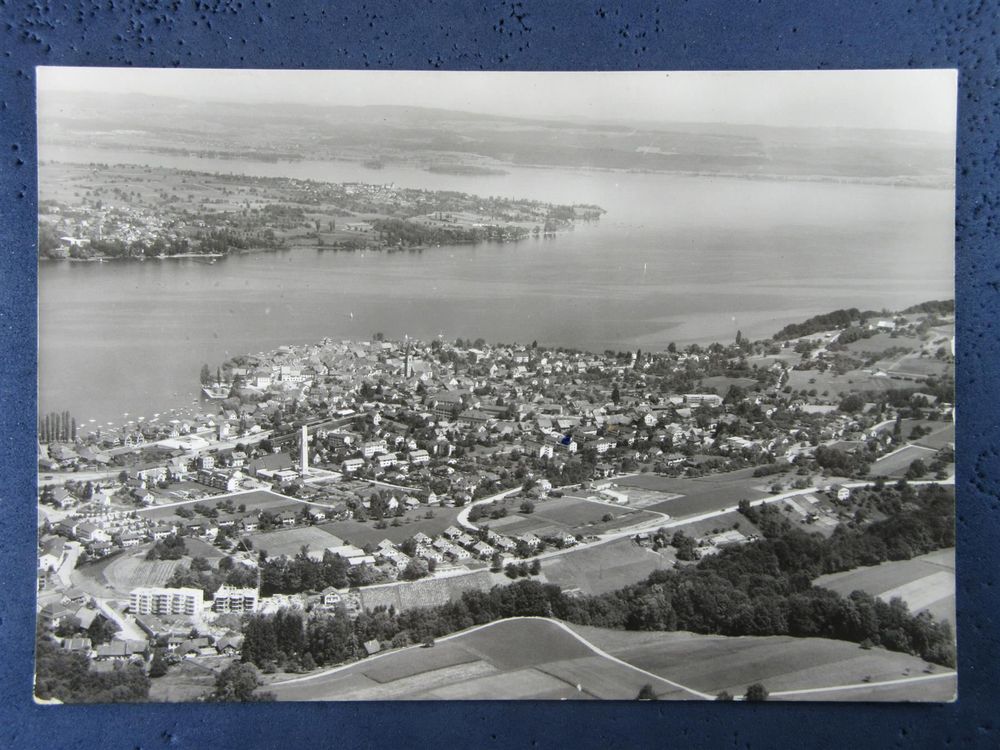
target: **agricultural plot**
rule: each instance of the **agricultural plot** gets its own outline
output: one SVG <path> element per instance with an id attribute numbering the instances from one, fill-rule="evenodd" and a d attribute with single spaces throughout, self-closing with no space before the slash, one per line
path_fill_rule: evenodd
<path id="1" fill-rule="evenodd" d="M 455 519 L 461 509 L 441 507 L 433 509 L 434 517 L 429 519 L 425 517 L 428 507 L 422 506 L 416 510 L 410 512 L 399 518 L 400 526 L 393 526 L 393 519 L 388 519 L 386 529 L 377 529 L 373 521 L 362 522 L 351 519 L 340 521 L 334 521 L 319 525 L 322 529 L 343 539 L 348 543 L 361 547 L 367 544 L 376 545 L 385 538 L 398 544 L 421 532 L 432 537 L 439 535 L 445 528 L 455 524 Z"/>
<path id="2" fill-rule="evenodd" d="M 808 699 L 816 689 L 823 690 L 820 700 L 856 700 L 873 694 L 876 700 L 947 700 L 954 692 L 954 672 L 935 666 L 928 675 L 926 663 L 916 657 L 876 649 L 862 650 L 856 644 L 825 639 L 780 637 L 731 638 L 680 633 L 615 631 L 581 626 L 566 626 L 544 618 L 514 618 L 439 639 L 435 648 L 409 647 L 304 678 L 274 681 L 266 686 L 279 700 L 448 699 L 634 699 L 642 685 L 651 684 L 659 699 L 688 699 L 711 696 L 724 689 L 739 695 L 753 682 L 763 682 L 773 696 L 785 699 Z"/>
<path id="3" fill-rule="evenodd" d="M 559 498 L 550 498 L 536 503 L 534 512 L 530 514 L 517 513 L 502 519 L 489 520 L 483 519 L 481 523 L 489 524 L 491 528 L 509 534 L 521 534 L 529 531 L 537 535 L 553 534 L 563 532 L 574 534 L 599 534 L 652 521 L 658 518 L 656 514 L 624 506 L 569 495 Z M 515 510 L 520 502 L 512 501 L 507 504 L 510 510 Z M 608 520 L 602 520 L 608 516 L 612 517 Z M 507 521 L 510 517 L 516 520 Z"/>
<path id="4" fill-rule="evenodd" d="M 617 480 L 617 484 L 624 489 L 635 487 L 667 493 L 675 497 L 647 506 L 649 510 L 668 514 L 675 519 L 720 510 L 727 507 L 736 506 L 741 499 L 755 500 L 769 495 L 765 488 L 768 478 L 753 477 L 752 468 L 700 478 L 676 478 L 644 474 Z"/>
<path id="5" fill-rule="evenodd" d="M 226 556 L 225 552 L 201 539 L 189 537 L 185 539 L 185 545 L 188 557 L 202 557 L 210 562 L 214 562 Z"/>
<path id="6" fill-rule="evenodd" d="M 852 591 L 861 590 L 887 601 L 897 596 L 905 600 L 912 612 L 928 611 L 938 620 L 946 619 L 955 624 L 955 552 L 953 548 L 949 550 L 941 550 L 909 560 L 895 561 L 822 576 L 814 580 L 814 585 L 824 587 L 846 596 Z"/>
<path id="7" fill-rule="evenodd" d="M 494 585 L 494 578 L 487 570 L 481 570 L 470 573 L 443 577 L 426 578 L 404 584 L 390 584 L 364 587 L 359 590 L 363 609 L 373 609 L 380 606 L 388 607 L 392 606 L 399 610 L 438 605 L 457 600 L 463 592 L 471 590 L 486 591 Z"/>
<path id="8" fill-rule="evenodd" d="M 853 643 L 828 639 L 781 636 L 732 638 L 686 633 L 632 633 L 573 625 L 573 630 L 610 654 L 640 668 L 711 695 L 725 689 L 732 694 L 742 694 L 750 683 L 761 682 L 772 693 L 852 685 L 863 691 L 873 690 L 878 682 L 925 677 L 926 663 L 918 657 L 879 649 L 863 650 Z M 938 700 L 931 696 L 939 691 L 920 679 L 891 692 L 896 700 Z M 839 690 L 812 696 L 813 700 L 864 700 L 861 694 L 851 690 Z M 954 674 L 945 668 L 935 666 L 933 672 Z"/>
<path id="9" fill-rule="evenodd" d="M 845 349 L 849 352 L 856 355 L 873 354 L 880 354 L 894 348 L 913 350 L 919 349 L 921 344 L 919 339 L 908 336 L 900 336 L 894 337 L 888 333 L 878 333 L 869 338 L 858 340 L 846 345 Z"/>
<path id="10" fill-rule="evenodd" d="M 540 619 L 517 619 L 493 623 L 484 627 L 439 640 L 433 649 L 411 648 L 373 658 L 337 671 L 305 680 L 273 683 L 267 687 L 281 700 L 380 699 L 544 699 L 634 698 L 640 687 L 650 679 L 633 669 L 604 658 L 553 621 Z"/>
<path id="11" fill-rule="evenodd" d="M 215 660 L 212 667 L 200 664 L 197 660 L 185 659 L 170 668 L 166 675 L 150 680 L 149 702 L 188 702 L 197 700 L 214 689 L 217 672 L 229 664 L 226 660 Z"/>
<path id="12" fill-rule="evenodd" d="M 920 438 L 913 441 L 915 445 L 935 450 L 939 450 L 949 444 L 955 445 L 955 422 L 938 422 L 927 420 L 903 420 L 901 424 L 902 436 L 907 437 L 911 434 L 913 427 L 919 424 L 923 428 L 932 431 Z"/>
<path id="13" fill-rule="evenodd" d="M 299 504 L 296 499 L 268 490 L 259 489 L 248 492 L 244 492 L 215 496 L 205 503 L 213 507 L 220 501 L 231 500 L 236 507 L 244 505 L 247 511 L 257 512 L 266 510 L 272 511 L 278 508 L 292 504 Z"/>
<path id="14" fill-rule="evenodd" d="M 300 526 L 284 529 L 256 533 L 250 536 L 255 550 L 266 550 L 270 557 L 277 557 L 283 555 L 293 556 L 299 553 L 303 546 L 308 546 L 311 551 L 320 551 L 332 546 L 338 546 L 342 545 L 342 540 L 318 526 Z"/>
<path id="15" fill-rule="evenodd" d="M 933 459 L 936 451 L 916 445 L 908 445 L 900 450 L 876 461 L 870 468 L 870 475 L 897 478 L 903 477 L 913 461 L 919 459 L 927 463 Z"/>
<path id="16" fill-rule="evenodd" d="M 707 377 L 702 379 L 696 389 L 699 392 L 714 392 L 721 396 L 725 397 L 733 385 L 737 386 L 744 389 L 750 389 L 759 382 L 753 378 L 720 376 Z"/>
<path id="17" fill-rule="evenodd" d="M 648 577 L 653 571 L 671 567 L 671 559 L 657 552 L 640 547 L 629 539 L 621 539 L 615 541 L 575 550 L 542 560 L 542 573 L 546 582 L 555 583 L 565 590 L 579 589 L 583 593 L 598 594 L 619 589 L 626 585 L 636 583 Z"/>
<path id="18" fill-rule="evenodd" d="M 107 585 L 117 591 L 126 594 L 136 587 L 165 585 L 176 569 L 186 563 L 182 560 L 165 560 L 149 561 L 145 560 L 145 552 L 129 556 L 119 556 L 103 570 L 102 576 Z"/>
<path id="19" fill-rule="evenodd" d="M 954 364 L 930 357 L 923 357 L 914 354 L 906 356 L 891 362 L 881 362 L 876 365 L 882 367 L 888 372 L 894 375 L 914 377 L 914 378 L 939 377 L 947 375 L 954 376 Z"/>
<path id="20" fill-rule="evenodd" d="M 719 516 L 684 525 L 679 528 L 689 537 L 698 538 L 709 536 L 732 529 L 738 524 L 737 530 L 747 536 L 754 535 L 761 536 L 759 529 L 744 516 L 737 511 L 733 511 Z M 811 509 L 811 505 L 800 499 L 800 504 Z"/>
<path id="21" fill-rule="evenodd" d="M 852 370 L 841 375 L 831 371 L 821 372 L 814 370 L 791 370 L 786 384 L 794 390 L 814 391 L 836 402 L 849 393 L 863 391 L 884 391 L 900 387 L 900 381 L 886 376 L 877 376 L 865 370 Z"/>

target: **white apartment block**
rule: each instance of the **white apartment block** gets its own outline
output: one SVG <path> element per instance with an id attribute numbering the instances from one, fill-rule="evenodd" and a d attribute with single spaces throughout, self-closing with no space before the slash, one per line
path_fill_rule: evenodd
<path id="1" fill-rule="evenodd" d="M 133 615 L 151 615 L 172 614 L 192 616 L 200 614 L 203 597 L 203 593 L 200 589 L 188 588 L 142 587 L 133 590 L 130 594 L 130 610 Z"/>
<path id="2" fill-rule="evenodd" d="M 215 593 L 213 599 L 213 611 L 218 612 L 228 612 L 239 613 L 256 611 L 259 601 L 259 594 L 257 589 L 251 588 L 238 588 L 223 584 Z"/>

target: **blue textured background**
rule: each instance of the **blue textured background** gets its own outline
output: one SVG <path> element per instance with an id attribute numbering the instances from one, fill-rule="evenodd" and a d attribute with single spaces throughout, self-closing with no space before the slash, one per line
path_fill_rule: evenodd
<path id="1" fill-rule="evenodd" d="M 998 338 L 994 326 L 1000 267 L 994 252 L 998 236 L 998 8 L 996 2 L 711 2 L 613 3 L 602 0 L 483 3 L 431 0 L 377 3 L 271 2 L 15 2 L 0 0 L 0 127 L 0 253 L 2 360 L 0 370 L 0 748 L 214 748 L 324 746 L 397 748 L 674 746 L 679 747 L 894 747 L 999 746 L 1000 734 L 994 715 L 999 702 L 996 571 L 998 535 Z M 206 706 L 37 707 L 31 703 L 35 510 L 34 472 L 36 263 L 34 250 L 36 199 L 33 66 L 40 64 L 218 67 L 461 69 L 521 70 L 959 67 L 960 73 L 957 240 L 958 360 L 959 583 L 960 701 L 946 706 L 819 704 L 517 704 L 483 703 Z"/>

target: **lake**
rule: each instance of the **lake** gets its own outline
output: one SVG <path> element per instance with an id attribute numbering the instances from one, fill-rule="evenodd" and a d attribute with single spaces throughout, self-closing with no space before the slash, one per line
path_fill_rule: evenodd
<path id="1" fill-rule="evenodd" d="M 608 210 L 603 220 L 551 238 L 397 253 L 339 253 L 306 248 L 223 258 L 213 265 L 195 259 L 119 263 L 41 263 L 39 269 L 39 411 L 69 409 L 83 426 L 193 405 L 202 363 L 215 367 L 230 356 L 321 339 L 367 338 L 379 331 L 391 338 L 484 338 L 492 342 L 530 342 L 590 349 L 664 349 L 668 343 L 731 341 L 738 330 L 751 337 L 767 337 L 787 323 L 839 308 L 894 309 L 929 299 L 954 297 L 954 191 L 841 183 L 773 181 L 658 174 L 513 168 L 505 175 L 467 176 L 434 174 L 406 166 L 372 170 L 350 162 L 239 162 L 126 151 L 46 147 L 41 158 L 79 162 L 132 163 L 203 171 L 379 183 L 569 203 L 596 203 Z"/>

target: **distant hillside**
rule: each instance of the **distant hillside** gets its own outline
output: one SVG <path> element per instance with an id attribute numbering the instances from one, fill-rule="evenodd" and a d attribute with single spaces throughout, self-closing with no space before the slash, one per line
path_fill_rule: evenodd
<path id="1" fill-rule="evenodd" d="M 377 160 L 389 167 L 393 162 L 426 166 L 443 163 L 487 169 L 516 165 L 835 179 L 945 186 L 953 184 L 954 142 L 947 136 L 932 133 L 822 128 L 784 128 L 714 124 L 664 123 L 619 124 L 587 121 L 541 120 L 402 106 L 315 106 L 193 102 L 150 96 L 94 96 L 71 92 L 47 92 L 39 101 L 39 136 L 41 147 L 56 144 L 192 152 L 233 153 L 242 157 L 276 155 L 280 158 Z"/>

